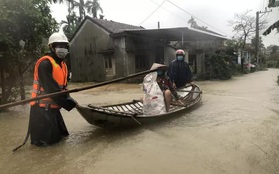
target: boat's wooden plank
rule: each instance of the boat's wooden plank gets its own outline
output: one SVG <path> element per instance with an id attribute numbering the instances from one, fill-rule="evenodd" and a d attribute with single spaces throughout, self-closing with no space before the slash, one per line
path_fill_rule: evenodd
<path id="1" fill-rule="evenodd" d="M 135 103 L 135 104 L 131 105 L 137 113 L 142 113 L 140 114 L 144 113 L 142 111 L 142 107 L 140 106 L 139 108 L 136 104 L 137 104 L 139 103 Z"/>
<path id="2" fill-rule="evenodd" d="M 124 106 L 126 105 L 119 105 L 119 107 L 118 107 L 121 111 L 125 112 L 130 111 Z"/>
<path id="3" fill-rule="evenodd" d="M 137 113 L 137 111 L 131 106 L 134 104 L 129 104 L 131 105 L 125 105 L 126 110 L 132 113 Z"/>

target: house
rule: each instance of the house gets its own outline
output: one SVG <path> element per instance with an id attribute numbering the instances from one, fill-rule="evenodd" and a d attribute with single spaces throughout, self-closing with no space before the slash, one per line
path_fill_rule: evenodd
<path id="1" fill-rule="evenodd" d="M 141 27 L 125 24 L 108 20 L 92 18 L 87 16 L 82 22 L 79 27 L 70 40 L 71 48 L 70 55 L 72 77 L 72 81 L 79 82 L 83 82 L 92 81 L 99 82 L 126 76 L 139 72 L 148 70 L 154 62 L 168 64 L 174 59 L 175 50 L 179 48 L 189 52 L 189 57 L 186 58 L 194 62 L 194 66 L 196 66 L 196 73 L 204 73 L 204 62 L 206 50 L 216 49 L 221 46 L 223 41 L 227 39 L 219 35 L 185 27 L 178 28 L 156 29 L 145 29 Z"/>

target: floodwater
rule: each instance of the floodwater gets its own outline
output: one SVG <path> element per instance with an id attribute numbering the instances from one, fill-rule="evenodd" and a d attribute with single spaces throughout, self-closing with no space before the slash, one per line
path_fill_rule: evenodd
<path id="1" fill-rule="evenodd" d="M 60 143 L 46 148 L 41 148 L 30 145 L 30 141 L 15 153 L 11 150 L 23 142 L 27 131 L 29 106 L 20 106 L 9 112 L 0 113 L 0 173 L 41 174 L 47 173 L 58 174 L 149 174 L 230 174 L 279 174 L 279 86 L 275 83 L 279 74 L 279 69 L 268 69 L 270 70 L 248 74 L 225 81 L 207 81 L 197 82 L 203 91 L 203 98 L 200 105 L 173 119 L 167 121 L 131 129 L 109 130 L 98 128 L 86 122 L 75 109 L 70 112 L 62 110 L 63 117 L 71 135 Z M 123 100 L 141 96 L 141 91 L 137 89 L 131 90 L 120 90 L 116 92 L 104 92 L 100 94 L 73 93 L 72 97 L 82 104 L 115 101 Z"/>

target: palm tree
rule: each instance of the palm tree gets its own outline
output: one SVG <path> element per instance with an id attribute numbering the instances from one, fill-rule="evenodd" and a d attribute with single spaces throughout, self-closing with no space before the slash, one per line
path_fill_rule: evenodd
<path id="1" fill-rule="evenodd" d="M 68 7 L 68 15 L 66 17 L 67 21 L 64 21 L 64 20 L 60 22 L 60 23 L 62 27 L 62 24 L 67 25 L 63 27 L 63 30 L 67 32 L 65 33 L 69 33 L 67 34 L 70 35 L 73 33 L 73 29 L 76 28 L 76 24 L 73 22 L 75 22 L 74 19 L 76 18 L 76 14 L 73 12 L 74 2 L 76 1 L 72 0 L 48 0 L 49 3 L 61 3 L 59 4 L 66 2 Z"/>
<path id="2" fill-rule="evenodd" d="M 49 3 L 61 3 L 59 4 L 63 3 L 63 0 L 48 0 Z"/>
<path id="3" fill-rule="evenodd" d="M 93 15 L 94 18 L 97 18 L 97 12 L 100 11 L 102 12 L 100 13 L 103 13 L 103 9 L 101 7 L 99 2 L 97 1 L 99 0 L 94 0 L 92 1 L 88 0 L 85 5 L 85 9 L 86 8 L 88 13 Z"/>
<path id="4" fill-rule="evenodd" d="M 191 15 L 191 19 L 188 21 L 188 25 L 189 23 L 192 28 L 196 28 L 198 26 L 197 23 L 193 17 Z"/>
<path id="5" fill-rule="evenodd" d="M 73 4 L 72 9 L 75 9 L 73 8 L 78 7 L 80 16 L 79 18 L 79 22 L 80 22 L 84 19 L 85 15 L 85 11 L 84 8 L 85 10 L 85 5 L 84 0 L 79 0 L 79 2 L 75 1 L 73 1 Z"/>
<path id="6" fill-rule="evenodd" d="M 67 21 L 63 20 L 60 23 L 62 29 L 65 34 L 68 38 L 71 38 L 74 33 L 74 31 L 75 31 L 77 27 L 79 22 L 78 21 L 78 17 L 74 11 L 71 15 L 67 15 Z"/>

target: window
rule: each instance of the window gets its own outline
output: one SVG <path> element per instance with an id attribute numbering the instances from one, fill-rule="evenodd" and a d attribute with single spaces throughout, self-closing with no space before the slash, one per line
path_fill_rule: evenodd
<path id="1" fill-rule="evenodd" d="M 111 56 L 105 56 L 105 68 L 107 69 L 112 68 L 112 61 Z"/>
<path id="2" fill-rule="evenodd" d="M 144 70 L 148 68 L 147 65 L 148 67 L 148 57 L 145 55 L 136 55 L 135 58 L 135 62 L 136 70 Z"/>

